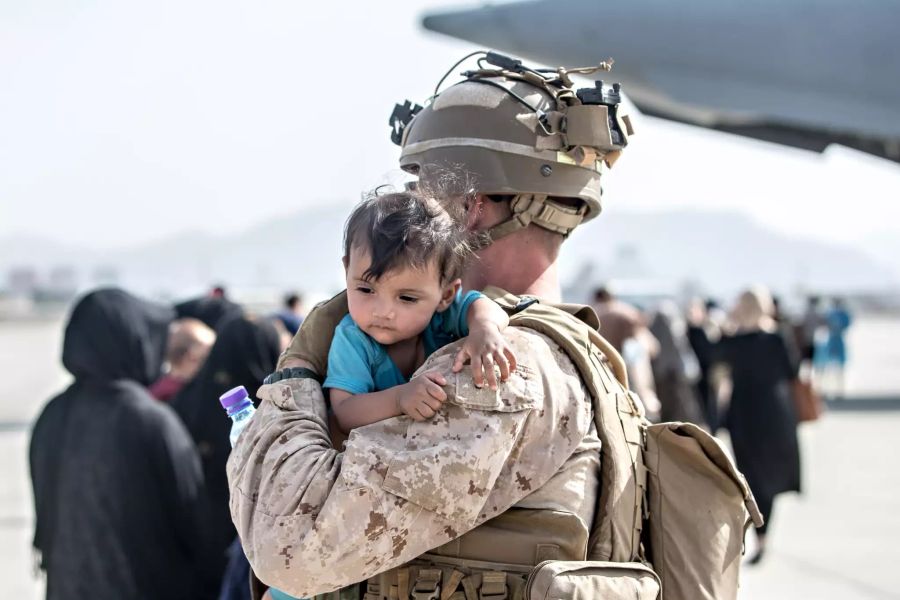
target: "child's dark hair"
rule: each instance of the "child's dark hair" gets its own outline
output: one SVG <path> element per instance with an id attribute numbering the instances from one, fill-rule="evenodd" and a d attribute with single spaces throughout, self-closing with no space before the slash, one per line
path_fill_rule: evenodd
<path id="1" fill-rule="evenodd" d="M 351 248 L 355 247 L 367 250 L 371 259 L 371 264 L 364 274 L 364 278 L 376 280 L 386 273 L 398 268 L 409 267 L 424 269 L 434 260 L 437 266 L 442 284 L 461 277 L 465 263 L 473 251 L 469 236 L 460 222 L 452 217 L 438 201 L 420 192 L 407 191 L 380 195 L 372 195 L 363 200 L 352 212 L 346 223 L 343 243 L 345 260 L 349 260 Z"/>

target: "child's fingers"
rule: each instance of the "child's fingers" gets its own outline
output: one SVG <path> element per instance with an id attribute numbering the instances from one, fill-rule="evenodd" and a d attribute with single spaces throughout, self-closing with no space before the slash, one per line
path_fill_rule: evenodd
<path id="1" fill-rule="evenodd" d="M 426 382 L 426 391 L 429 396 L 439 401 L 443 402 L 447 397 L 446 393 L 441 386 L 431 380 Z"/>
<path id="2" fill-rule="evenodd" d="M 440 386 L 446 385 L 446 380 L 444 376 L 440 373 L 435 371 L 431 371 L 424 373 L 424 377 Z"/>
<path id="3" fill-rule="evenodd" d="M 435 413 L 433 409 L 426 404 L 422 403 L 416 407 L 415 411 L 419 413 L 422 416 L 423 420 L 433 417 Z"/>
<path id="4" fill-rule="evenodd" d="M 480 388 L 484 385 L 483 366 L 481 357 L 477 355 L 473 355 L 470 357 L 471 363 L 471 368 L 473 377 L 473 381 L 476 387 Z"/>
<path id="5" fill-rule="evenodd" d="M 491 389 L 497 389 L 497 385 L 496 372 L 494 368 L 494 360 L 492 354 L 485 354 L 482 358 L 485 373 L 488 384 Z"/>
<path id="6" fill-rule="evenodd" d="M 424 403 L 428 405 L 431 409 L 435 411 L 435 412 L 439 410 L 443 404 L 443 401 L 431 397 L 427 397 L 423 399 Z"/>
<path id="7" fill-rule="evenodd" d="M 500 377 L 501 381 L 506 381 L 509 377 L 511 371 L 509 365 L 508 361 L 505 355 L 499 351 L 494 352 L 494 359 L 500 371 Z"/>
<path id="8" fill-rule="evenodd" d="M 452 367 L 452 372 L 457 373 L 462 370 L 465 360 L 467 356 L 467 352 L 464 347 L 457 352 L 454 363 Z"/>
<path id="9" fill-rule="evenodd" d="M 514 353 L 510 348 L 506 347 L 503 352 L 507 359 L 508 360 L 510 372 L 514 372 L 517 367 L 517 361 L 516 357 Z"/>

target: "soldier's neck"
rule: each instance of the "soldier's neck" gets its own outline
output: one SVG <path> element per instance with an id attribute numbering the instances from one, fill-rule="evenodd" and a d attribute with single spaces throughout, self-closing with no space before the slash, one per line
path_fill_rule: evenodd
<path id="1" fill-rule="evenodd" d="M 549 302 L 561 302 L 561 292 L 557 264 L 542 253 L 532 253 L 526 251 L 509 255 L 505 252 L 501 253 L 485 253 L 474 260 L 463 277 L 463 288 L 468 289 L 481 290 L 488 286 L 496 286 L 513 294 L 534 296 Z"/>

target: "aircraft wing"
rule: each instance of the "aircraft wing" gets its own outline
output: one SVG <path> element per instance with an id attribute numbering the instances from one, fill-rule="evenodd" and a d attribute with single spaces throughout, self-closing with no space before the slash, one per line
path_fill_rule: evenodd
<path id="1" fill-rule="evenodd" d="M 428 29 L 550 65 L 588 66 L 612 56 L 617 61 L 610 79 L 621 81 L 629 97 L 646 114 L 818 151 L 834 142 L 900 162 L 900 3 L 882 0 L 756 0 L 693 0 L 686 2 L 659 0 L 604 1 L 600 0 L 532 0 L 426 15 L 422 24 Z"/>

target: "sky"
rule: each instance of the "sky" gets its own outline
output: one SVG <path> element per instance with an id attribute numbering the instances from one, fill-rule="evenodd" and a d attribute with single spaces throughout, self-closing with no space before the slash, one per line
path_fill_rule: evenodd
<path id="1" fill-rule="evenodd" d="M 398 149 L 389 142 L 388 117 L 396 101 L 426 99 L 442 73 L 473 46 L 421 30 L 421 15 L 449 4 L 442 0 L 302 3 L 292 0 L 234 2 L 187 0 L 136 3 L 92 0 L 78 2 L 6 0 L 0 4 L 0 236 L 31 233 L 70 243 L 113 249 L 188 230 L 227 234 L 271 217 L 330 202 L 346 203 L 365 190 L 397 177 Z M 900 166 L 846 149 L 816 154 L 649 118 L 637 118 L 638 133 L 605 183 L 607 210 L 658 210 L 692 208 L 742 211 L 769 227 L 793 235 L 848 242 L 900 234 Z"/>

